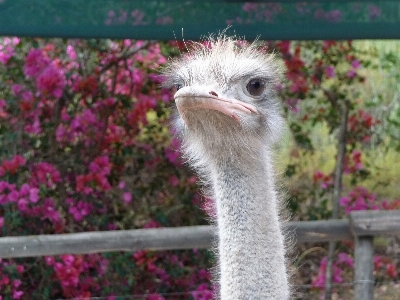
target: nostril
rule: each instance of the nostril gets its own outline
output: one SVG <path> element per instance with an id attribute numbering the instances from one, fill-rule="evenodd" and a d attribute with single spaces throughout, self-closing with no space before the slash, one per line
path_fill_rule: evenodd
<path id="1" fill-rule="evenodd" d="M 210 91 L 209 94 L 213 96 L 218 97 L 218 94 L 216 92 L 212 91 Z"/>

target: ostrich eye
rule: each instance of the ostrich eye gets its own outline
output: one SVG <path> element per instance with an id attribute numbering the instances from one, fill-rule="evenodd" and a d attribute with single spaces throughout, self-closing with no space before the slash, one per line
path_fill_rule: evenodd
<path id="1" fill-rule="evenodd" d="M 176 91 L 177 91 L 182 88 L 182 85 L 180 84 L 175 84 L 175 87 Z"/>
<path id="2" fill-rule="evenodd" d="M 250 80 L 246 87 L 247 91 L 253 96 L 259 96 L 264 92 L 265 88 L 265 81 L 261 79 L 254 79 Z"/>

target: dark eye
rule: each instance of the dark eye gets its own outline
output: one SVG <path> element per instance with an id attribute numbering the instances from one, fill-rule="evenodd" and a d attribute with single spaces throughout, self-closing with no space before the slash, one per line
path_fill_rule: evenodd
<path id="1" fill-rule="evenodd" d="M 264 92 L 265 88 L 265 81 L 261 79 L 254 79 L 250 80 L 246 87 L 247 91 L 253 96 L 259 96 Z"/>
<path id="2" fill-rule="evenodd" d="M 182 88 L 182 85 L 180 84 L 175 84 L 175 87 L 176 91 L 177 91 Z"/>

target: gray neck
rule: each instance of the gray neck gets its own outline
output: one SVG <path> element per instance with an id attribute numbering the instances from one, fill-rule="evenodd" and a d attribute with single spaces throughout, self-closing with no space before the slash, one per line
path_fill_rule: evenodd
<path id="1" fill-rule="evenodd" d="M 274 188 L 273 171 L 266 152 L 259 155 L 264 159 L 250 160 L 239 165 L 237 161 L 231 160 L 219 161 L 215 159 L 211 166 L 212 183 L 214 195 L 216 199 L 218 233 L 219 237 L 218 251 L 220 256 L 220 296 L 222 300 L 264 299 L 284 300 L 289 298 L 289 291 L 285 263 L 285 254 L 284 241 L 279 222 L 277 198 Z M 238 157 L 239 161 L 246 156 Z"/>

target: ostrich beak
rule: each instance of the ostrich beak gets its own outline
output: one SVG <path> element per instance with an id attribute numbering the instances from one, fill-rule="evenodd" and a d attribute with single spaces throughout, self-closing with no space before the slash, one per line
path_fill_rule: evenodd
<path id="1" fill-rule="evenodd" d="M 203 87 L 194 87 L 188 86 L 180 89 L 175 93 L 174 97 L 179 113 L 187 125 L 188 121 L 185 115 L 185 111 L 200 108 L 214 110 L 218 111 L 232 118 L 236 121 L 240 123 L 240 119 L 236 112 L 253 113 L 257 113 L 256 107 L 248 103 L 243 102 L 239 100 L 220 97 L 216 92 L 211 89 L 208 90 Z"/>

